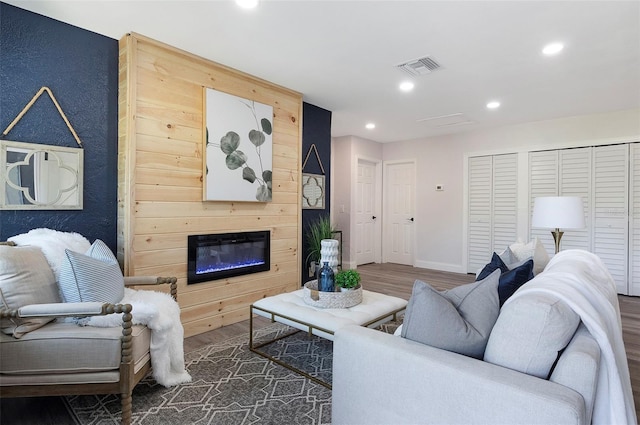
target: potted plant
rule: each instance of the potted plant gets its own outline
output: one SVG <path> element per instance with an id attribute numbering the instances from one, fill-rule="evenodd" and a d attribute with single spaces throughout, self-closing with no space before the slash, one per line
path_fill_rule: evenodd
<path id="1" fill-rule="evenodd" d="M 306 235 L 306 241 L 308 252 L 305 262 L 310 265 L 312 274 L 315 274 L 316 267 L 321 266 L 319 264 L 321 256 L 321 241 L 324 239 L 332 239 L 332 235 L 333 229 L 328 215 L 322 215 L 315 221 L 308 224 Z"/>
<path id="2" fill-rule="evenodd" d="M 361 278 L 360 274 L 355 270 L 351 269 L 349 270 L 342 270 L 337 273 L 335 280 L 336 286 L 338 286 L 343 290 L 351 290 L 356 288 L 360 285 Z"/>

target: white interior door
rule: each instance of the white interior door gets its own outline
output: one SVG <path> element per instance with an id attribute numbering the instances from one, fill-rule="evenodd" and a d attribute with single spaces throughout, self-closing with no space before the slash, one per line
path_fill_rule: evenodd
<path id="1" fill-rule="evenodd" d="M 384 242 L 386 262 L 409 265 L 414 265 L 415 227 L 415 163 L 411 161 L 386 163 L 384 172 L 385 190 L 384 200 L 385 210 L 385 235 Z"/>
<path id="2" fill-rule="evenodd" d="M 377 228 L 378 218 L 376 195 L 378 191 L 376 181 L 376 163 L 360 159 L 357 164 L 356 195 L 355 210 L 356 214 L 355 218 L 356 222 L 355 230 L 356 242 L 356 265 L 372 263 L 376 261 L 376 242 L 379 238 L 379 232 Z"/>

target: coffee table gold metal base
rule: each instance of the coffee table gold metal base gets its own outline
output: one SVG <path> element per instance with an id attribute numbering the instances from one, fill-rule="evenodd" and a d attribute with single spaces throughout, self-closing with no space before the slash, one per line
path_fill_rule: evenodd
<path id="1" fill-rule="evenodd" d="M 335 331 L 342 325 L 332 322 L 332 326 L 321 326 L 322 317 L 324 310 L 309 306 L 299 305 L 292 310 L 295 314 L 283 314 L 275 303 L 275 308 L 265 308 L 254 304 L 250 306 L 250 326 L 249 347 L 251 351 L 307 378 L 331 390 L 331 384 L 320 379 L 261 350 L 261 348 L 274 342 L 288 337 L 300 332 L 306 332 L 310 338 L 312 334 L 332 341 Z M 380 294 L 375 294 L 375 300 L 378 304 L 370 308 L 378 315 L 363 322 L 343 323 L 347 324 L 355 324 L 367 327 L 375 327 L 392 320 L 396 320 L 398 314 L 405 310 L 407 301 L 401 299 Z M 273 322 L 278 322 L 294 328 L 293 332 L 288 333 L 271 340 L 254 344 L 254 337 L 253 322 L 255 314 L 268 318 Z M 340 309 L 341 317 L 349 317 L 348 309 Z M 282 294 L 274 297 L 269 297 L 259 301 L 269 301 L 269 298 L 283 297 L 291 294 Z M 380 307 L 380 301 L 388 301 L 388 308 Z M 314 322 L 304 319 L 307 315 L 311 317 L 315 315 Z M 358 309 L 366 311 L 366 304 Z M 354 312 L 355 317 L 359 312 Z"/>

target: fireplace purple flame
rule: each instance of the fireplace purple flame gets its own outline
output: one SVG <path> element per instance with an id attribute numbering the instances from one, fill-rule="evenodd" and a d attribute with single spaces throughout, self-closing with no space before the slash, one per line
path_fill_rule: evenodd
<path id="1" fill-rule="evenodd" d="M 191 284 L 225 278 L 270 270 L 270 231 L 245 232 L 201 235 L 188 235 L 188 268 L 187 283 Z"/>

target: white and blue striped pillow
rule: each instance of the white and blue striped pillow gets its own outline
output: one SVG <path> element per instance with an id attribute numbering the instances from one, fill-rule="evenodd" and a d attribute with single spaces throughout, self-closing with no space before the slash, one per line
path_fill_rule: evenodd
<path id="1" fill-rule="evenodd" d="M 100 302 L 117 303 L 121 301 L 124 295 L 124 279 L 116 258 L 103 241 L 97 239 L 85 254 L 78 253 L 67 249 L 60 267 L 59 286 L 65 302 Z"/>

